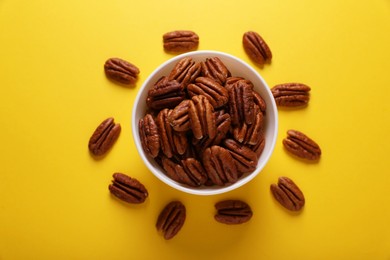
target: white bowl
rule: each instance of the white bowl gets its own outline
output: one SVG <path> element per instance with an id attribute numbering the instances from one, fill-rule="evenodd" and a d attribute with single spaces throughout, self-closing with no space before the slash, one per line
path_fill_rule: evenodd
<path id="1" fill-rule="evenodd" d="M 133 136 L 138 151 L 145 164 L 154 175 L 163 182 L 176 189 L 187 193 L 199 195 L 211 195 L 224 193 L 238 188 L 247 183 L 260 173 L 268 161 L 274 149 L 277 136 L 278 120 L 277 108 L 271 92 L 267 84 L 261 76 L 249 65 L 240 59 L 229 54 L 216 51 L 195 51 L 182 54 L 170 59 L 162 64 L 151 73 L 141 87 L 135 100 L 132 113 L 132 128 Z M 143 150 L 140 138 L 138 124 L 139 120 L 146 114 L 147 109 L 146 100 L 149 89 L 153 86 L 155 82 L 163 76 L 168 76 L 170 72 L 178 61 L 185 57 L 191 57 L 196 61 L 203 61 L 207 58 L 214 57 L 218 57 L 227 67 L 233 76 L 239 76 L 249 80 L 253 83 L 255 89 L 263 98 L 267 105 L 265 125 L 265 147 L 260 157 L 255 171 L 249 174 L 244 174 L 238 181 L 233 184 L 225 186 L 203 186 L 194 188 L 177 182 L 168 177 L 160 166 L 149 156 Z"/>

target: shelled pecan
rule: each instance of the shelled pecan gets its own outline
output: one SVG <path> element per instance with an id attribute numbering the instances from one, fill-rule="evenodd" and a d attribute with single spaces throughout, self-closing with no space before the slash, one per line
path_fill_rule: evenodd
<path id="1" fill-rule="evenodd" d="M 223 147 L 225 147 L 230 153 L 237 167 L 238 173 L 242 174 L 254 171 L 256 167 L 258 162 L 258 158 L 255 152 L 253 151 L 248 147 L 239 143 L 233 139 L 225 139 L 222 143 Z"/>
<path id="2" fill-rule="evenodd" d="M 139 204 L 144 202 L 148 196 L 148 192 L 144 185 L 136 179 L 122 173 L 113 173 L 113 179 L 112 184 L 109 185 L 109 189 L 112 194 L 118 198 L 126 202 L 135 204 Z"/>
<path id="3" fill-rule="evenodd" d="M 196 95 L 198 96 L 193 96 L 189 105 L 188 113 L 189 115 L 191 128 L 194 136 L 196 139 L 200 139 L 206 136 L 209 136 L 209 138 L 214 138 L 216 134 L 216 128 L 214 110 L 213 106 L 211 105 L 209 101 L 206 97 L 201 95 Z"/>
<path id="4" fill-rule="evenodd" d="M 153 158 L 154 158 L 159 154 L 160 148 L 160 138 L 157 125 L 152 115 L 151 114 L 147 114 L 142 118 L 140 119 L 139 124 L 139 132 L 142 146 L 145 152 Z"/>
<path id="5" fill-rule="evenodd" d="M 178 104 L 185 99 L 185 93 L 183 87 L 180 83 L 175 80 L 169 80 L 166 76 L 160 78 L 148 92 L 148 95 L 146 101 L 147 106 L 152 109 L 156 110 L 160 110 L 166 108 L 173 108 Z"/>
<path id="6" fill-rule="evenodd" d="M 309 93 L 311 89 L 310 87 L 304 84 L 300 83 L 285 83 L 283 84 L 279 84 L 274 86 L 271 90 L 274 97 L 275 101 L 278 106 L 295 107 L 307 105 L 310 99 Z"/>
<path id="7" fill-rule="evenodd" d="M 303 193 L 299 188 L 290 178 L 286 177 L 279 177 L 277 184 L 271 184 L 270 188 L 273 195 L 276 200 L 284 207 L 289 210 L 294 211 L 299 211 L 303 207 L 305 203 L 305 199 Z"/>
<path id="8" fill-rule="evenodd" d="M 243 46 L 246 52 L 251 59 L 255 62 L 261 65 L 265 63 L 265 62 L 269 62 L 272 58 L 272 53 L 269 47 L 262 37 L 256 32 L 252 31 L 249 31 L 243 34 Z"/>
<path id="9" fill-rule="evenodd" d="M 240 125 L 244 122 L 249 125 L 253 123 L 254 119 L 254 110 L 253 85 L 249 84 L 246 80 L 240 80 L 235 82 L 228 91 L 229 96 L 229 100 L 228 102 L 230 115 L 232 119 L 232 126 Z"/>
<path id="10" fill-rule="evenodd" d="M 219 83 L 219 84 L 224 85 L 226 81 L 227 78 L 231 76 L 230 72 L 222 61 L 217 57 L 213 57 L 209 58 L 205 58 L 207 59 L 203 62 L 201 62 L 202 75 L 206 76 L 204 77 L 209 77 L 213 79 Z"/>
<path id="11" fill-rule="evenodd" d="M 172 70 L 168 77 L 170 81 L 171 80 L 175 80 L 183 85 L 184 88 L 186 88 L 188 84 L 194 82 L 195 79 L 200 75 L 201 71 L 201 64 L 196 62 L 190 57 L 186 57 L 179 60 L 179 61 Z"/>
<path id="12" fill-rule="evenodd" d="M 141 71 L 135 65 L 125 60 L 118 58 L 111 58 L 106 61 L 104 65 L 104 69 L 106 74 L 109 78 L 124 84 L 133 84 L 137 81 L 138 75 Z"/>
<path id="13" fill-rule="evenodd" d="M 166 240 L 172 239 L 181 229 L 184 224 L 186 217 L 186 209 L 184 205 L 179 201 L 172 201 L 166 205 L 159 215 L 156 224 L 156 229 L 161 232 Z"/>
<path id="14" fill-rule="evenodd" d="M 235 224 L 240 224 L 244 223 L 248 221 L 252 218 L 253 213 L 249 205 L 246 203 L 240 200 L 225 200 L 219 202 L 215 204 L 215 208 L 217 209 L 217 214 L 215 215 L 215 219 L 219 222 L 221 223 L 230 225 Z"/>
<path id="15" fill-rule="evenodd" d="M 111 117 L 104 120 L 96 129 L 90 138 L 89 142 L 88 147 L 91 153 L 96 156 L 101 156 L 108 152 L 108 151 L 113 145 L 118 138 L 121 131 L 121 127 L 120 124 L 114 124 L 114 118 Z"/>
<path id="16" fill-rule="evenodd" d="M 175 30 L 177 31 L 172 31 L 164 34 L 163 37 L 163 43 L 164 49 L 168 52 L 185 52 L 197 49 L 197 48 L 199 44 L 199 37 L 195 32 L 188 30 Z"/>
<path id="17" fill-rule="evenodd" d="M 283 140 L 283 144 L 286 150 L 298 157 L 309 160 L 317 160 L 320 158 L 321 154 L 321 150 L 318 144 L 307 136 L 301 132 L 296 130 L 288 130 L 287 133 L 287 137 Z"/>
<path id="18" fill-rule="evenodd" d="M 187 88 L 190 97 L 198 95 L 202 95 L 207 98 L 214 108 L 218 108 L 224 106 L 228 101 L 229 97 L 228 92 L 225 88 L 212 78 L 204 77 L 197 77 L 194 84 L 189 84 Z"/>

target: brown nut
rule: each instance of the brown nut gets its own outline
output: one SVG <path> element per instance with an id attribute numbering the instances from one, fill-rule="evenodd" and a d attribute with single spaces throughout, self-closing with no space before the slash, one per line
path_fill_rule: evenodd
<path id="1" fill-rule="evenodd" d="M 300 158 L 310 160 L 317 160 L 320 158 L 321 154 L 321 150 L 318 144 L 303 133 L 296 130 L 288 130 L 287 133 L 287 138 L 284 139 L 283 142 L 285 149 L 294 155 Z"/>
<path id="2" fill-rule="evenodd" d="M 251 59 L 255 62 L 261 65 L 265 63 L 265 62 L 269 62 L 272 58 L 272 53 L 269 47 L 262 37 L 256 32 L 250 31 L 246 32 L 243 36 L 243 46 L 246 52 Z"/>
<path id="3" fill-rule="evenodd" d="M 266 104 L 264 100 L 260 94 L 254 90 L 253 92 L 254 104 L 259 106 L 261 112 L 265 115 L 266 109 Z"/>
<path id="4" fill-rule="evenodd" d="M 188 146 L 188 142 L 186 137 L 185 132 L 177 132 L 173 130 L 168 120 L 169 114 L 173 111 L 168 109 L 164 109 L 159 112 L 156 118 L 156 123 L 158 128 L 160 139 L 161 149 L 164 154 L 170 159 L 175 153 L 181 155 L 185 153 Z"/>
<path id="5" fill-rule="evenodd" d="M 191 57 L 186 57 L 182 59 L 175 65 L 175 66 L 168 77 L 170 81 L 171 80 L 175 80 L 183 85 L 184 88 L 186 88 L 188 84 L 194 82 L 195 79 L 200 75 L 201 71 L 201 65 L 200 63 L 196 63 Z"/>
<path id="6" fill-rule="evenodd" d="M 190 121 L 191 129 L 195 138 L 197 139 L 201 139 L 206 136 L 210 138 L 214 138 L 216 134 L 216 128 L 214 110 L 213 106 L 211 105 L 209 101 L 205 96 L 201 95 L 196 95 L 198 96 L 193 96 L 189 105 L 188 113 Z"/>
<path id="7" fill-rule="evenodd" d="M 262 135 L 259 142 L 255 145 L 249 145 L 249 148 L 256 153 L 257 157 L 257 159 L 259 159 L 264 149 L 265 145 L 265 139 L 266 141 L 264 134 L 264 132 L 262 132 Z"/>
<path id="8" fill-rule="evenodd" d="M 183 87 L 180 83 L 175 80 L 169 80 L 168 77 L 161 77 L 148 92 L 148 96 L 146 100 L 147 106 L 152 109 L 157 110 L 157 111 L 166 108 L 173 108 L 185 99 L 185 93 Z"/>
<path id="9" fill-rule="evenodd" d="M 209 148 L 204 151 L 202 160 L 204 168 L 205 169 L 209 179 L 216 185 L 222 186 L 226 184 L 230 184 L 236 182 L 238 178 L 238 174 L 236 166 L 232 157 L 229 151 L 222 147 L 215 145 Z"/>
<path id="10" fill-rule="evenodd" d="M 188 93 L 190 97 L 198 95 L 202 95 L 207 98 L 214 108 L 218 108 L 224 106 L 228 101 L 229 97 L 227 89 L 226 89 L 212 78 L 204 77 L 197 77 L 194 84 L 189 84 L 187 88 Z"/>
<path id="11" fill-rule="evenodd" d="M 185 52 L 197 49 L 197 48 L 199 44 L 199 37 L 195 32 L 187 30 L 179 30 L 175 31 L 169 32 L 163 35 L 163 39 L 164 47 L 165 51 L 170 52 Z"/>
<path id="12" fill-rule="evenodd" d="M 154 158 L 159 154 L 160 148 L 160 138 L 157 125 L 154 119 L 151 114 L 146 114 L 144 117 L 139 120 L 139 132 L 142 146 L 145 152 L 153 158 Z"/>
<path id="13" fill-rule="evenodd" d="M 148 196 L 148 192 L 142 183 L 141 183 L 136 179 L 121 173 L 114 173 L 113 175 L 114 181 L 113 179 L 112 184 L 109 185 L 109 189 L 112 194 L 118 198 L 126 202 L 135 204 L 139 204 L 144 202 Z"/>
<path id="14" fill-rule="evenodd" d="M 225 84 L 227 78 L 230 77 L 231 73 L 230 72 L 222 61 L 217 57 L 213 57 L 211 58 L 207 58 L 205 62 L 201 62 L 202 74 L 206 77 L 212 78 L 213 79 L 220 84 L 223 85 Z"/>
<path id="15" fill-rule="evenodd" d="M 109 78 L 124 84 L 131 84 L 135 83 L 137 79 L 140 72 L 140 70 L 133 64 L 129 62 L 119 58 L 111 58 L 106 61 L 104 65 L 104 69 L 106 74 Z"/>
<path id="16" fill-rule="evenodd" d="M 228 101 L 230 115 L 232 119 L 232 126 L 241 125 L 243 122 L 249 125 L 254 122 L 254 106 L 253 89 L 253 85 L 244 80 L 240 80 L 235 82 L 228 91 L 229 97 L 229 103 Z"/>
<path id="17" fill-rule="evenodd" d="M 264 131 L 264 120 L 265 122 L 264 116 L 260 109 L 258 105 L 255 105 L 254 113 L 255 115 L 255 120 L 253 124 L 249 125 L 248 126 L 245 122 L 240 126 L 235 126 L 233 129 L 233 133 L 234 139 L 243 144 L 248 145 L 256 145 L 261 139 L 264 135 L 263 133 Z"/>
<path id="18" fill-rule="evenodd" d="M 293 181 L 287 177 L 279 177 L 278 184 L 271 184 L 270 188 L 273 195 L 276 200 L 284 207 L 289 210 L 294 211 L 299 211 L 303 207 L 305 203 L 305 199 L 303 193 Z"/>
<path id="19" fill-rule="evenodd" d="M 190 130 L 190 121 L 188 113 L 189 106 L 191 101 L 189 100 L 185 100 L 175 107 L 169 115 L 168 120 L 171 125 L 175 131 L 182 132 L 184 132 Z"/>
<path id="20" fill-rule="evenodd" d="M 91 153 L 96 156 L 100 156 L 105 154 L 113 145 L 118 138 L 121 131 L 121 128 L 120 124 L 114 124 L 114 118 L 111 117 L 104 120 L 96 129 L 90 138 L 89 142 L 88 147 Z"/>
<path id="21" fill-rule="evenodd" d="M 169 177 L 174 180 L 180 183 L 188 185 L 192 187 L 197 187 L 205 183 L 207 179 L 207 176 L 203 167 L 200 162 L 193 158 L 188 158 L 180 161 L 182 163 L 178 163 L 166 157 L 162 157 L 162 163 L 163 167 Z"/>
<path id="22" fill-rule="evenodd" d="M 255 152 L 253 151 L 248 147 L 239 143 L 233 139 L 225 139 L 222 143 L 223 147 L 225 147 L 230 153 L 237 167 L 238 172 L 242 174 L 251 172 L 255 170 L 258 162 L 258 158 Z"/>
<path id="23" fill-rule="evenodd" d="M 310 87 L 304 84 L 300 83 L 285 83 L 283 84 L 279 84 L 274 86 L 271 90 L 274 97 L 275 101 L 278 106 L 293 107 L 302 106 L 306 105 L 309 101 L 310 97 L 309 93 L 311 89 Z"/>
<path id="24" fill-rule="evenodd" d="M 217 209 L 217 213 L 215 216 L 216 221 L 220 222 L 221 223 L 230 225 L 235 224 L 241 224 L 246 222 L 250 220 L 253 214 L 252 210 L 248 204 L 242 201 L 238 200 L 224 200 L 226 201 L 221 201 L 215 204 L 215 208 Z"/>
<path id="25" fill-rule="evenodd" d="M 181 229 L 184 224 L 186 217 L 186 209 L 184 205 L 179 201 L 173 201 L 166 205 L 159 215 L 157 220 L 156 227 L 159 232 L 161 232 L 166 240 L 172 239 Z"/>

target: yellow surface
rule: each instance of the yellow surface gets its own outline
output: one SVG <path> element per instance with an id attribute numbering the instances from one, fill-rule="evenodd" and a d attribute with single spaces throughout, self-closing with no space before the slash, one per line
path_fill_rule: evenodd
<path id="1" fill-rule="evenodd" d="M 96 1 L 0 0 L 0 113 L 2 121 L 0 131 L 0 259 L 308 259 L 390 259 L 389 93 L 390 47 L 390 0 L 356 1 L 349 0 L 305 1 L 226 1 Z M 252 64 L 270 85 L 294 81 L 306 83 L 312 87 L 310 105 L 303 109 L 279 111 L 279 134 L 274 154 L 262 173 L 244 187 L 224 195 L 201 197 L 181 193 L 168 187 L 152 175 L 143 164 L 135 148 L 130 127 L 131 108 L 137 92 L 148 75 L 160 64 L 173 56 L 164 52 L 162 46 L 162 33 L 178 29 L 196 30 L 200 37 L 200 50 L 212 49 L 230 53 Z M 141 180 L 149 190 L 150 196 L 144 204 L 135 206 L 122 203 L 110 195 L 107 187 L 115 171 L 123 172 Z M 319 163 L 310 164 L 294 159 L 284 151 L 281 142 L 289 128 L 301 130 L 318 142 L 324 153 Z M 122 132 L 116 144 L 103 160 L 93 160 L 87 149 L 88 140 L 96 126 L 109 115 L 122 125 Z M 289 176 L 300 186 L 308 201 L 301 214 L 292 214 L 283 209 L 271 196 L 269 186 L 281 175 Z M 187 207 L 187 219 L 180 233 L 173 240 L 165 241 L 154 227 L 157 216 L 166 203 L 174 199 L 180 199 Z M 232 198 L 245 200 L 253 207 L 254 215 L 250 222 L 237 226 L 221 225 L 213 219 L 215 201 Z M 109 81 L 104 75 L 103 64 L 108 57 L 120 57 L 136 64 L 142 70 L 135 88 L 126 88 Z M 260 68 L 254 65 L 243 51 L 241 37 L 246 30 L 254 30 L 260 33 L 268 43 L 274 55 L 271 65 Z"/>

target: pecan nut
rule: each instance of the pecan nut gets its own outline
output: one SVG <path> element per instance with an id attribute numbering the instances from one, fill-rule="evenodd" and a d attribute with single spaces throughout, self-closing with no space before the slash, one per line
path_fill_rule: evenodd
<path id="1" fill-rule="evenodd" d="M 264 115 L 266 111 L 266 104 L 264 100 L 260 94 L 254 90 L 253 93 L 254 100 L 254 104 L 259 106 L 260 110 Z"/>
<path id="2" fill-rule="evenodd" d="M 119 58 L 111 58 L 106 61 L 104 65 L 104 69 L 106 74 L 109 78 L 121 83 L 126 84 L 134 84 L 136 81 L 140 72 L 140 70 L 133 64 L 129 62 Z"/>
<path id="3" fill-rule="evenodd" d="M 255 116 L 255 120 L 253 124 L 249 125 L 248 126 L 245 122 L 240 126 L 235 126 L 233 129 L 233 135 L 236 140 L 241 143 L 247 145 L 255 145 L 260 141 L 264 134 L 263 135 L 264 127 L 264 116 L 260 109 L 258 105 L 255 105 L 255 112 L 254 110 Z"/>
<path id="4" fill-rule="evenodd" d="M 222 61 L 217 57 L 211 57 L 213 58 L 208 58 L 203 62 L 201 62 L 202 73 L 205 77 L 209 77 L 213 79 L 219 83 L 219 84 L 224 85 L 226 81 L 227 78 L 230 77 L 231 73 L 230 72 Z"/>
<path id="5" fill-rule="evenodd" d="M 197 48 L 199 44 L 199 37 L 195 32 L 187 30 L 179 30 L 175 31 L 169 32 L 163 35 L 163 44 L 165 51 L 170 52 L 186 52 L 188 51 L 197 49 Z"/>
<path id="6" fill-rule="evenodd" d="M 280 84 L 274 86 L 271 90 L 274 97 L 275 101 L 278 106 L 293 107 L 302 106 L 307 105 L 310 99 L 309 93 L 311 89 L 310 87 L 304 84 L 300 83 L 286 83 Z"/>
<path id="7" fill-rule="evenodd" d="M 126 175 L 122 173 L 113 173 L 113 179 L 112 184 L 109 185 L 109 190 L 113 195 L 122 200 L 126 202 L 135 204 L 139 204 L 144 202 L 148 196 L 148 192 L 144 185 L 136 179 Z"/>
<path id="8" fill-rule="evenodd" d="M 197 139 L 201 139 L 206 136 L 210 138 L 214 138 L 216 134 L 216 128 L 214 110 L 213 106 L 211 105 L 209 101 L 205 96 L 201 95 L 196 95 L 198 96 L 193 96 L 189 105 L 188 113 L 190 121 L 191 129 L 195 138 Z"/>
<path id="9" fill-rule="evenodd" d="M 172 239 L 181 229 L 184 224 L 186 217 L 186 209 L 184 205 L 179 201 L 173 201 L 166 205 L 159 215 L 157 220 L 156 227 L 159 232 L 161 232 L 166 240 Z"/>
<path id="10" fill-rule="evenodd" d="M 190 129 L 190 122 L 188 112 L 189 106 L 191 101 L 189 100 L 185 100 L 175 107 L 169 115 L 168 120 L 171 125 L 175 131 L 184 132 Z"/>
<path id="11" fill-rule="evenodd" d="M 250 31 L 243 34 L 243 46 L 246 52 L 251 59 L 255 62 L 261 65 L 265 63 L 265 62 L 269 62 L 272 58 L 272 53 L 269 47 L 262 37 L 256 32 Z"/>
<path id="12" fill-rule="evenodd" d="M 173 160 L 163 156 L 162 161 L 162 165 L 168 176 L 172 179 L 180 183 L 188 185 L 192 187 L 196 187 L 201 185 L 205 183 L 207 179 L 207 176 L 203 167 L 201 163 L 197 160 L 193 158 L 189 158 L 181 160 L 181 164 L 177 163 Z"/>
<path id="13" fill-rule="evenodd" d="M 283 140 L 283 144 L 286 150 L 298 157 L 301 158 L 309 160 L 317 160 L 320 158 L 321 154 L 321 150 L 318 144 L 303 133 L 296 130 L 288 130 L 287 133 L 287 137 Z"/>
<path id="14" fill-rule="evenodd" d="M 259 142 L 255 145 L 249 145 L 249 148 L 256 153 L 258 159 L 259 159 L 264 149 L 265 145 L 265 142 L 266 138 L 265 140 L 264 132 L 262 132 L 262 135 Z"/>
<path id="15" fill-rule="evenodd" d="M 181 155 L 185 153 L 188 146 L 188 141 L 186 137 L 185 132 L 178 132 L 174 131 L 168 120 L 169 114 L 173 111 L 168 109 L 164 109 L 159 112 L 156 118 L 156 123 L 158 128 L 160 139 L 160 143 L 162 152 L 170 159 L 175 153 Z"/>
<path id="16" fill-rule="evenodd" d="M 181 59 L 175 66 L 168 77 L 170 81 L 171 80 L 175 80 L 182 84 L 184 88 L 186 88 L 188 84 L 193 82 L 199 75 L 201 72 L 201 65 L 200 63 L 196 63 L 191 57 L 188 57 Z"/>
<path id="17" fill-rule="evenodd" d="M 225 148 L 229 151 L 237 167 L 238 172 L 242 174 L 254 171 L 257 165 L 258 161 L 257 154 L 252 150 L 248 147 L 239 143 L 233 139 L 225 139 L 222 143 Z"/>
<path id="18" fill-rule="evenodd" d="M 215 207 L 218 213 L 214 216 L 216 220 L 217 221 L 224 224 L 241 224 L 246 222 L 250 220 L 253 214 L 252 210 L 248 204 L 240 200 L 224 200 L 226 201 L 221 201 L 215 204 Z"/>
<path id="19" fill-rule="evenodd" d="M 209 179 L 216 185 L 221 186 L 228 184 L 235 183 L 238 178 L 238 174 L 236 166 L 231 155 L 229 151 L 222 147 L 215 145 L 208 148 L 204 151 L 202 161 L 207 174 Z"/>
<path id="20" fill-rule="evenodd" d="M 142 146 L 145 152 L 153 158 L 154 158 L 159 154 L 160 148 L 160 139 L 157 125 L 154 119 L 151 114 L 146 114 L 144 117 L 139 120 L 139 132 Z"/>
<path id="21" fill-rule="evenodd" d="M 169 80 L 168 77 L 161 77 L 148 92 L 148 96 L 146 100 L 147 106 L 152 109 L 156 110 L 160 110 L 166 108 L 173 108 L 185 99 L 185 93 L 183 87 L 180 83 L 175 80 Z"/>
<path id="22" fill-rule="evenodd" d="M 299 188 L 292 180 L 287 177 L 279 177 L 277 185 L 275 184 L 271 184 L 270 188 L 273 195 L 276 200 L 284 207 L 289 210 L 294 211 L 299 211 L 303 207 L 305 203 L 305 199 L 303 193 Z"/>
<path id="23" fill-rule="evenodd" d="M 113 145 L 118 138 L 121 131 L 121 128 L 120 124 L 114 124 L 114 118 L 111 117 L 104 120 L 96 129 L 90 138 L 89 142 L 88 147 L 91 153 L 96 156 L 100 156 L 105 154 Z"/>
<path id="24" fill-rule="evenodd" d="M 228 104 L 233 126 L 240 125 L 244 122 L 249 125 L 253 123 L 254 119 L 254 104 L 253 89 L 253 85 L 244 80 L 239 80 L 234 83 L 228 91 L 229 96 L 229 100 Z"/>
<path id="25" fill-rule="evenodd" d="M 188 93 L 190 97 L 198 95 L 202 95 L 207 98 L 214 108 L 218 108 L 224 106 L 228 101 L 229 97 L 227 89 L 226 89 L 212 78 L 204 77 L 197 77 L 194 84 L 189 84 L 187 88 Z"/>

